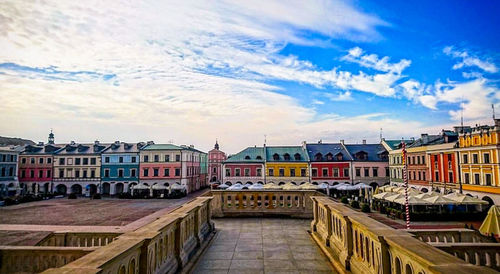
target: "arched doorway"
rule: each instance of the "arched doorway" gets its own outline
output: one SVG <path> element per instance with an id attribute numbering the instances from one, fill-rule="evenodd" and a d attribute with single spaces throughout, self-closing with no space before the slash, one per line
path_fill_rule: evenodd
<path id="1" fill-rule="evenodd" d="M 65 195 L 67 192 L 67 188 L 64 184 L 60 184 L 56 186 L 56 194 L 63 195 Z"/>
<path id="2" fill-rule="evenodd" d="M 110 195 L 110 183 L 106 182 L 105 181 L 102 185 L 102 194 L 105 195 Z"/>
<path id="3" fill-rule="evenodd" d="M 318 185 L 318 182 L 314 182 L 311 184 L 315 185 Z"/>
<path id="4" fill-rule="evenodd" d="M 115 186 L 115 194 L 119 194 L 124 192 L 124 184 L 122 183 L 116 183 Z"/>
<path id="5" fill-rule="evenodd" d="M 46 194 L 50 192 L 50 191 L 49 187 L 50 189 L 50 185 L 49 183 L 45 183 L 44 185 L 43 192 Z"/>
<path id="6" fill-rule="evenodd" d="M 369 184 L 372 188 L 374 191 L 378 186 L 379 185 L 375 182 L 373 182 Z"/>
<path id="7" fill-rule="evenodd" d="M 128 192 L 131 192 L 133 186 L 137 185 L 137 183 L 133 182 L 129 184 L 128 187 Z"/>
<path id="8" fill-rule="evenodd" d="M 213 182 L 217 181 L 217 178 L 215 176 L 211 178 L 211 182 Z"/>
<path id="9" fill-rule="evenodd" d="M 82 189 L 81 185 L 77 184 L 73 184 L 71 187 L 71 193 L 81 195 L 82 193 Z"/>
<path id="10" fill-rule="evenodd" d="M 482 199 L 483 201 L 487 201 L 489 203 L 488 208 L 494 205 L 494 201 L 489 197 L 488 196 L 484 196 Z"/>
<path id="11" fill-rule="evenodd" d="M 279 185 L 284 185 L 286 183 L 282 182 L 279 182 L 278 186 Z"/>
<path id="12" fill-rule="evenodd" d="M 87 191 L 88 191 L 91 196 L 97 193 L 97 186 L 94 184 L 90 184 L 86 186 Z"/>

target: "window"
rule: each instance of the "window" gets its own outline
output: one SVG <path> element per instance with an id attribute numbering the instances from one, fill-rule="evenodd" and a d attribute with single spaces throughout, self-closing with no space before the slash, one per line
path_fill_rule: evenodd
<path id="1" fill-rule="evenodd" d="M 306 177 L 306 168 L 302 168 L 301 171 L 301 177 Z"/>
<path id="2" fill-rule="evenodd" d="M 317 177 L 318 175 L 318 170 L 316 169 L 312 169 L 312 177 Z"/>
<path id="3" fill-rule="evenodd" d="M 478 163 L 478 154 L 473 154 L 473 163 L 476 164 Z"/>
<path id="4" fill-rule="evenodd" d="M 79 178 L 80 176 L 80 170 L 75 170 L 75 178 Z"/>
<path id="5" fill-rule="evenodd" d="M 92 158 L 90 159 L 91 161 L 91 165 L 96 165 L 96 158 Z"/>
<path id="6" fill-rule="evenodd" d="M 123 178 L 124 176 L 124 170 L 122 169 L 118 169 L 118 176 L 119 178 Z"/>
<path id="7" fill-rule="evenodd" d="M 130 176 L 132 177 L 136 177 L 136 169 L 130 169 Z"/>
<path id="8" fill-rule="evenodd" d="M 26 158 L 22 157 L 24 158 L 21 158 L 21 163 L 24 164 L 26 163 Z"/>
<path id="9" fill-rule="evenodd" d="M 422 173 L 422 180 L 426 180 L 426 173 L 424 170 Z"/>
<path id="10" fill-rule="evenodd" d="M 356 176 L 359 177 L 361 176 L 361 168 L 356 168 Z"/>
<path id="11" fill-rule="evenodd" d="M 448 169 L 452 169 L 452 162 L 451 155 L 448 155 Z"/>
<path id="12" fill-rule="evenodd" d="M 150 169 L 146 168 L 144 169 L 143 170 L 143 176 L 148 177 L 149 175 L 149 170 Z"/>
<path id="13" fill-rule="evenodd" d="M 170 169 L 169 168 L 165 168 L 164 171 L 164 175 L 165 177 L 169 177 L 171 175 L 169 174 L 170 172 L 169 173 Z"/>
<path id="14" fill-rule="evenodd" d="M 275 153 L 273 156 L 274 161 L 275 160 L 279 160 L 279 155 Z"/>
<path id="15" fill-rule="evenodd" d="M 421 156 L 422 161 L 421 159 L 422 165 L 425 165 L 426 164 L 425 160 L 425 156 Z"/>
<path id="16" fill-rule="evenodd" d="M 448 175 L 448 182 L 453 183 L 454 179 L 453 181 L 453 172 L 449 172 Z"/>
<path id="17" fill-rule="evenodd" d="M 237 167 L 235 170 L 235 176 L 241 176 L 240 171 L 239 167 L 238 169 Z"/>
<path id="18" fill-rule="evenodd" d="M 244 158 L 244 159 L 249 160 L 251 159 L 250 156 L 246 155 Z"/>
<path id="19" fill-rule="evenodd" d="M 59 165 L 64 165 L 65 163 L 65 158 L 59 158 Z"/>
<path id="20" fill-rule="evenodd" d="M 170 155 L 165 155 L 165 162 L 170 162 Z"/>
<path id="21" fill-rule="evenodd" d="M 30 178 L 34 178 L 35 176 L 34 170 L 30 170 Z"/>
<path id="22" fill-rule="evenodd" d="M 81 163 L 81 159 L 79 158 L 75 158 L 75 165 L 80 165 Z"/>
<path id="23" fill-rule="evenodd" d="M 87 178 L 87 170 L 83 170 L 83 178 Z M 94 175 L 95 175 L 95 174 L 94 173 Z M 93 177 L 92 176 L 92 178 L 93 178 Z"/>
<path id="24" fill-rule="evenodd" d="M 14 176 L 14 169 L 15 168 L 11 167 L 9 169 L 9 176 Z"/>
<path id="25" fill-rule="evenodd" d="M 315 156 L 315 160 L 318 161 L 322 161 L 322 154 L 321 153 L 317 153 Z"/>
<path id="26" fill-rule="evenodd" d="M 463 156 L 463 163 L 467 164 L 468 162 L 468 156 L 469 155 L 465 154 Z"/>
<path id="27" fill-rule="evenodd" d="M 44 162 L 44 158 L 39 158 L 39 164 L 43 164 Z"/>
<path id="28" fill-rule="evenodd" d="M 420 165 L 420 158 L 421 157 L 417 156 L 417 164 Z"/>
<path id="29" fill-rule="evenodd" d="M 295 169 L 293 168 L 291 169 L 290 170 L 290 177 L 295 177 L 296 176 Z"/>
<path id="30" fill-rule="evenodd" d="M 159 176 L 159 169 L 157 168 L 153 168 L 153 176 L 155 177 Z"/>
<path id="31" fill-rule="evenodd" d="M 143 161 L 145 162 L 149 162 L 149 156 L 148 155 L 144 155 L 143 157 Z"/>
<path id="32" fill-rule="evenodd" d="M 484 163 L 489 164 L 490 162 L 490 155 L 489 153 L 485 153 L 483 156 L 484 160 Z"/>
<path id="33" fill-rule="evenodd" d="M 437 170 L 435 173 L 435 180 L 433 181 L 437 182 L 441 181 L 439 179 L 439 173 Z"/>
<path id="34" fill-rule="evenodd" d="M 30 158 L 30 162 L 31 164 L 35 164 L 35 158 L 31 157 L 33 158 Z"/>
<path id="35" fill-rule="evenodd" d="M 349 169 L 348 168 L 344 168 L 343 173 L 343 177 L 349 177 Z"/>
<path id="36" fill-rule="evenodd" d="M 5 167 L 2 167 L 1 172 L 1 176 L 4 177 L 5 177 L 6 171 Z"/>
<path id="37" fill-rule="evenodd" d="M 257 176 L 262 176 L 262 171 L 259 167 L 257 170 Z"/>
<path id="38" fill-rule="evenodd" d="M 328 177 L 328 169 L 327 168 L 323 168 L 322 171 L 322 177 Z"/>
<path id="39" fill-rule="evenodd" d="M 284 160 L 286 161 L 290 161 L 290 156 L 287 152 L 285 155 L 284 153 Z"/>
<path id="40" fill-rule="evenodd" d="M 110 170 L 108 169 L 104 169 L 104 176 L 105 178 L 109 178 L 110 176 Z"/>
<path id="41" fill-rule="evenodd" d="M 269 176 L 274 176 L 274 169 L 268 169 Z"/>
<path id="42" fill-rule="evenodd" d="M 47 177 L 50 178 L 51 176 L 51 170 L 47 170 Z"/>
<path id="43" fill-rule="evenodd" d="M 226 168 L 225 172 L 225 176 L 230 177 L 231 175 L 230 169 L 228 168 Z"/>
<path id="44" fill-rule="evenodd" d="M 373 176 L 374 177 L 378 177 L 378 168 L 374 167 L 376 168 L 372 168 Z"/>
<path id="45" fill-rule="evenodd" d="M 176 159 L 175 158 L 176 162 L 178 162 L 180 161 L 180 155 L 175 155 Z"/>
<path id="46" fill-rule="evenodd" d="M 339 177 L 339 169 L 337 168 L 333 168 L 333 177 Z"/>
<path id="47" fill-rule="evenodd" d="M 83 165 L 88 165 L 88 158 L 83 158 Z"/>
<path id="48" fill-rule="evenodd" d="M 63 178 L 64 176 L 64 169 L 59 169 L 59 178 Z"/>
<path id="49" fill-rule="evenodd" d="M 301 160 L 301 155 L 298 153 L 297 152 L 294 156 L 294 159 L 297 160 Z"/>
<path id="50" fill-rule="evenodd" d="M 154 156 L 155 162 L 156 163 L 160 161 L 160 155 L 156 155 Z"/>
<path id="51" fill-rule="evenodd" d="M 119 158 L 119 163 L 123 163 L 124 159 L 121 155 Z"/>
<path id="52" fill-rule="evenodd" d="M 244 176 L 249 177 L 250 175 L 250 169 L 246 168 L 244 170 Z"/>
<path id="53" fill-rule="evenodd" d="M 256 156 L 257 161 L 258 160 L 262 160 L 262 158 L 259 154 L 259 156 Z"/>
<path id="54" fill-rule="evenodd" d="M 73 163 L 73 158 L 68 158 L 67 160 L 67 164 L 70 165 L 74 164 Z"/>
<path id="55" fill-rule="evenodd" d="M 105 163 L 109 163 L 110 161 L 110 157 L 106 156 L 108 157 L 105 157 Z"/>
<path id="56" fill-rule="evenodd" d="M 465 184 L 470 184 L 470 174 L 468 173 L 464 173 L 465 179 Z"/>
<path id="57" fill-rule="evenodd" d="M 474 184 L 479 185 L 480 183 L 480 174 L 474 174 Z"/>
<path id="58" fill-rule="evenodd" d="M 21 178 L 25 178 L 26 176 L 26 172 L 27 171 L 23 170 L 21 172 Z"/>
<path id="59" fill-rule="evenodd" d="M 364 177 L 369 177 L 369 168 L 364 168 Z"/>
<path id="60" fill-rule="evenodd" d="M 492 178 L 491 174 L 485 174 L 485 180 L 486 186 L 491 186 L 492 182 Z"/>
<path id="61" fill-rule="evenodd" d="M 180 176 L 180 170 L 181 169 L 177 168 L 175 170 L 175 176 Z"/>
<path id="62" fill-rule="evenodd" d="M 385 176 L 388 177 L 389 177 L 389 169 L 387 166 L 385 169 Z"/>
<path id="63" fill-rule="evenodd" d="M 136 163 L 136 157 L 134 156 L 131 157 L 131 162 L 134 163 Z"/>
<path id="64" fill-rule="evenodd" d="M 285 172 L 284 168 L 280 168 L 279 171 L 279 175 L 280 177 L 284 177 L 285 176 Z"/>
<path id="65" fill-rule="evenodd" d="M 47 158 L 47 163 L 50 164 L 52 163 L 52 158 Z"/>

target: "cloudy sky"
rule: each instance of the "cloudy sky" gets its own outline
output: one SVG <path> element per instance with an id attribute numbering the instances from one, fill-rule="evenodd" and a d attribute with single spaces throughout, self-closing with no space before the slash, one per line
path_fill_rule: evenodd
<path id="1" fill-rule="evenodd" d="M 270 0 L 238 1 L 31 1 L 3 0 L 0 8 L 0 136 L 14 136 L 43 141 L 52 127 L 58 142 L 86 142 L 98 139 L 105 142 L 152 140 L 158 143 L 194 144 L 198 148 L 209 150 L 217 137 L 223 150 L 234 153 L 247 146 L 262 145 L 265 134 L 269 145 L 298 144 L 304 139 L 310 142 L 346 140 L 350 142 L 379 141 L 380 128 L 385 138 L 417 137 L 420 133 L 438 133 L 441 129 L 459 125 L 462 113 L 466 124 L 491 123 L 492 103 L 500 111 L 500 31 L 500 5 L 495 1 L 339 1 L 314 0 L 306 1 L 274 1 Z"/>

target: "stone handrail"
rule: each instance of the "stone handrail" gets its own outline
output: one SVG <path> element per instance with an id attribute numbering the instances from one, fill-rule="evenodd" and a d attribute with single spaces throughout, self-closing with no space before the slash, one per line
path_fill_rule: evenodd
<path id="1" fill-rule="evenodd" d="M 394 229 L 379 222 L 362 213 L 349 208 L 326 197 L 312 197 L 314 219 L 311 224 L 312 236 L 327 255 L 332 263 L 339 272 L 364 273 L 472 273 L 495 273 L 492 269 L 473 265 L 465 262 L 415 238 L 413 235 L 401 230 Z"/>
<path id="2" fill-rule="evenodd" d="M 486 266 L 494 269 L 500 272 L 500 243 L 431 243 L 432 245 L 469 263 L 480 266 Z"/>
<path id="3" fill-rule="evenodd" d="M 0 246 L 0 273 L 38 273 L 49 268 L 60 267 L 90 253 L 97 248 L 85 248 L 63 247 L 50 247 L 28 246 Z"/>
<path id="4" fill-rule="evenodd" d="M 84 247 L 105 246 L 113 241 L 123 233 L 99 232 L 53 232 L 43 239 L 36 244 L 36 246 L 51 246 Z"/>
<path id="5" fill-rule="evenodd" d="M 192 259 L 208 242 L 214 229 L 210 213 L 210 205 L 211 197 L 199 197 L 194 200 L 181 206 L 181 207 L 134 231 L 125 233 L 117 237 L 114 241 L 71 263 L 59 268 L 49 269 L 44 273 L 117 273 L 121 274 L 130 273 L 174 273 L 182 269 L 189 269 Z"/>
<path id="6" fill-rule="evenodd" d="M 414 235 L 418 239 L 424 242 L 429 243 L 462 243 L 466 242 L 471 243 L 487 243 L 492 241 L 489 238 L 482 235 L 476 231 L 469 229 L 441 229 L 437 230 L 433 229 L 411 229 L 406 231 Z"/>
<path id="7" fill-rule="evenodd" d="M 213 197 L 212 204 L 212 217 L 228 217 L 251 216 L 270 216 L 277 215 L 302 218 L 312 218 L 312 202 L 310 198 L 315 195 L 321 195 L 313 190 L 246 190 L 236 191 L 214 190 L 210 192 Z"/>

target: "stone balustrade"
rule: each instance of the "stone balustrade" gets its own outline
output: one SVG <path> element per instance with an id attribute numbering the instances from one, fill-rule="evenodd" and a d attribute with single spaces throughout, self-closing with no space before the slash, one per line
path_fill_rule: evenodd
<path id="1" fill-rule="evenodd" d="M 441 229 L 437 230 L 433 229 L 411 229 L 406 231 L 414 235 L 418 239 L 424 242 L 429 243 L 486 243 L 491 242 L 491 239 L 482 235 L 476 231 L 469 229 Z"/>
<path id="2" fill-rule="evenodd" d="M 117 273 L 121 274 L 144 273 L 174 273 L 182 269 L 189 269 L 192 265 L 192 258 L 206 246 L 213 234 L 214 228 L 211 218 L 210 202 L 213 197 L 199 197 L 194 200 L 181 206 L 177 209 L 134 231 L 125 233 L 119 236 L 108 245 L 98 248 L 93 252 L 60 268 L 49 269 L 44 273 Z"/>
<path id="3" fill-rule="evenodd" d="M 78 259 L 94 251 L 97 248 L 85 248 L 63 247 L 50 247 L 28 246 L 0 246 L 0 273 L 38 273 L 50 268 L 60 267 Z"/>
<path id="4" fill-rule="evenodd" d="M 469 263 L 479 266 L 486 266 L 494 269 L 500 271 L 500 243 L 431 243 L 432 245 Z"/>
<path id="5" fill-rule="evenodd" d="M 110 243 L 123 233 L 118 233 L 86 232 L 55 232 L 50 234 L 35 245 L 40 246 L 51 246 L 84 247 L 93 247 L 104 246 Z"/>
<path id="6" fill-rule="evenodd" d="M 236 191 L 214 190 L 210 192 L 213 197 L 212 204 L 212 217 L 229 217 L 252 216 L 256 217 L 263 216 L 284 216 L 302 218 L 312 218 L 312 204 L 311 197 L 315 195 L 322 195 L 313 190 L 244 190 Z"/>
<path id="7" fill-rule="evenodd" d="M 469 273 L 477 272 L 484 273 L 494 273 L 494 270 L 470 264 L 417 239 L 413 235 L 401 230 L 394 229 L 370 218 L 365 214 L 351 209 L 326 197 L 312 197 L 314 219 L 311 224 L 312 236 L 327 255 L 332 263 L 339 272 L 364 273 Z"/>

